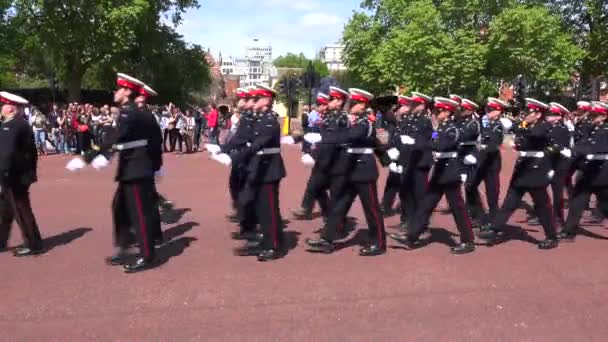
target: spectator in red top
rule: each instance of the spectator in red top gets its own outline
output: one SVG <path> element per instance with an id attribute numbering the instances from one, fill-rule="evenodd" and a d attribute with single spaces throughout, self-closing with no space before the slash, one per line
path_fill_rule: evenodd
<path id="1" fill-rule="evenodd" d="M 209 135 L 210 143 L 215 144 L 219 144 L 218 137 L 219 133 L 218 120 L 218 112 L 217 107 L 214 103 L 210 103 L 208 107 L 207 122 L 209 130 Z"/>

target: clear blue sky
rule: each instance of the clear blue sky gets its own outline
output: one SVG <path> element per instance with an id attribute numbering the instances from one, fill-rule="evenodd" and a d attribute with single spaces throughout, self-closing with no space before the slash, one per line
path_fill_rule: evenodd
<path id="1" fill-rule="evenodd" d="M 270 43 L 273 48 L 273 58 L 288 52 L 302 52 L 311 58 L 323 45 L 336 42 L 340 39 L 343 26 L 354 10 L 359 10 L 360 0 L 202 0 L 200 9 L 190 9 L 185 15 L 184 22 L 177 29 L 188 42 L 196 43 L 210 49 L 215 57 L 221 51 L 223 56 L 243 56 L 245 45 L 255 37 Z"/>

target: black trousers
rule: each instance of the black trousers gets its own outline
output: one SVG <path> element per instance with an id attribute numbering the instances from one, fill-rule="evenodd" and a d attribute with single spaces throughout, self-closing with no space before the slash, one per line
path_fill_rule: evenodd
<path id="1" fill-rule="evenodd" d="M 592 194 L 596 195 L 597 201 L 597 205 L 604 217 L 608 217 L 608 187 L 592 187 L 589 185 L 579 181 L 574 187 L 570 200 L 568 216 L 563 229 L 567 232 L 573 233 L 575 232 L 580 221 L 583 213 L 586 209 Z"/>
<path id="2" fill-rule="evenodd" d="M 198 148 L 200 145 L 201 138 L 202 132 L 202 128 L 203 130 L 202 124 L 198 123 L 196 123 L 194 127 L 194 146 Z"/>
<path id="3" fill-rule="evenodd" d="M 176 141 L 178 145 L 178 149 L 181 153 L 182 150 L 183 138 L 178 129 L 174 128 L 169 131 L 170 133 L 170 152 L 174 152 L 176 143 Z"/>
<path id="4" fill-rule="evenodd" d="M 355 198 L 359 197 L 363 208 L 368 226 L 368 235 L 370 243 L 381 248 L 386 248 L 386 233 L 383 218 L 380 211 L 380 207 L 378 199 L 377 185 L 375 181 L 372 182 L 348 182 L 345 193 L 342 196 L 331 209 L 331 213 L 325 226 L 322 233 L 322 238 L 328 241 L 335 241 L 338 231 L 343 230 L 344 220 Z"/>
<path id="5" fill-rule="evenodd" d="M 386 210 L 388 210 L 392 208 L 394 204 L 396 198 L 400 191 L 401 185 L 401 174 L 392 172 L 389 172 L 386 181 L 382 203 L 382 207 Z"/>
<path id="6" fill-rule="evenodd" d="M 565 214 L 564 193 L 567 189 L 567 185 L 569 180 L 567 172 L 558 170 L 555 174 L 550 184 L 552 192 L 553 213 L 559 224 L 562 225 L 565 223 Z"/>
<path id="7" fill-rule="evenodd" d="M 167 144 L 169 144 L 169 148 L 171 148 L 171 130 L 170 130 L 166 128 L 163 131 L 163 151 L 168 151 Z"/>
<path id="8" fill-rule="evenodd" d="M 418 211 L 420 205 L 427 191 L 428 183 L 428 175 L 430 170 L 427 168 L 413 168 L 402 175 L 399 194 L 401 205 L 401 222 L 413 219 Z"/>
<path id="9" fill-rule="evenodd" d="M 301 204 L 301 208 L 311 212 L 312 212 L 316 200 L 319 204 L 323 217 L 328 214 L 330 200 L 327 194 L 327 190 L 329 189 L 330 178 L 328 174 L 313 168 L 310 175 Z"/>
<path id="10" fill-rule="evenodd" d="M 498 204 L 499 200 L 501 183 L 500 182 L 500 168 L 489 168 L 490 161 L 486 161 L 485 165 L 480 165 L 476 171 L 472 180 L 465 185 L 465 195 L 468 209 L 473 219 L 482 220 L 485 216 L 483 205 L 481 199 L 480 193 L 478 189 L 482 181 L 485 183 L 485 189 L 488 208 L 488 222 L 494 222 L 499 206 Z"/>
<path id="11" fill-rule="evenodd" d="M 263 236 L 262 241 L 262 249 L 279 249 L 283 243 L 283 225 L 280 213 L 279 200 L 279 182 L 271 183 L 255 185 L 251 188 L 253 197 L 253 204 L 249 207 L 254 210 L 256 222 L 259 222 Z"/>
<path id="12" fill-rule="evenodd" d="M 21 185 L 17 186 L 4 186 L 0 195 L 0 248 L 7 246 L 13 221 L 16 221 L 21 231 L 24 242 L 24 246 L 33 249 L 38 249 L 42 248 L 42 241 L 39 228 L 32 210 L 29 194 L 29 185 Z"/>
<path id="13" fill-rule="evenodd" d="M 534 188 L 520 188 L 511 186 L 508 191 L 507 195 L 500 210 L 498 212 L 494 224 L 494 229 L 498 231 L 504 230 L 506 224 L 516 209 L 520 208 L 521 199 L 527 192 L 532 199 L 534 204 L 534 209 L 538 217 L 547 238 L 552 239 L 556 239 L 556 231 L 552 207 L 546 187 Z"/>
<path id="14" fill-rule="evenodd" d="M 238 197 L 241 190 L 243 186 L 245 171 L 241 167 L 237 166 L 232 166 L 229 177 L 229 189 L 233 207 L 233 209 L 237 209 Z"/>
<path id="15" fill-rule="evenodd" d="M 474 235 L 472 229 L 470 218 L 465 207 L 461 186 L 460 182 L 448 184 L 438 184 L 434 182 L 430 182 L 427 192 L 418 208 L 418 210 L 412 220 L 412 224 L 408 228 L 408 232 L 411 237 L 417 238 L 423 231 L 429 221 L 434 209 L 436 208 L 443 195 L 445 195 L 458 230 L 460 234 L 460 238 L 461 242 L 465 243 L 474 241 Z"/>
<path id="16" fill-rule="evenodd" d="M 126 249 L 131 243 L 132 239 L 131 228 L 133 228 L 139 247 L 141 256 L 147 260 L 152 260 L 155 256 L 154 242 L 155 236 L 161 229 L 158 208 L 158 197 L 153 179 L 147 179 L 128 182 L 119 182 L 113 199 L 112 208 L 115 243 L 119 248 Z"/>

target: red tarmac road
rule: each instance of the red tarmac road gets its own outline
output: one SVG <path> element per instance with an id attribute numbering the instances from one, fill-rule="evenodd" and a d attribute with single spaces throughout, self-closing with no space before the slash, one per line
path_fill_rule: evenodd
<path id="1" fill-rule="evenodd" d="M 171 259 L 157 269 L 130 276 L 104 264 L 103 258 L 112 252 L 110 204 L 115 185 L 112 180 L 113 168 L 100 173 L 90 169 L 74 175 L 63 169 L 68 158 L 56 156 L 41 158 L 38 182 L 32 189 L 33 205 L 44 237 L 53 248 L 46 255 L 18 260 L 7 253 L 0 254 L 0 273 L 2 277 L 2 300 L 0 304 L 0 341 L 459 341 L 605 341 L 608 335 L 608 270 L 608 230 L 599 226 L 587 228 L 598 237 L 581 237 L 573 244 L 564 244 L 552 251 L 540 251 L 532 243 L 516 240 L 492 248 L 480 246 L 474 254 L 452 257 L 446 244 L 438 242 L 417 251 L 391 249 L 385 256 L 366 258 L 357 256 L 358 246 L 347 248 L 329 256 L 310 254 L 304 249 L 304 242 L 321 223 L 292 221 L 289 226 L 291 240 L 299 244 L 284 259 L 260 264 L 256 259 L 232 256 L 232 248 L 240 245 L 228 236 L 235 226 L 225 221 L 229 200 L 227 185 L 228 169 L 208 159 L 202 154 L 182 156 L 165 155 L 167 176 L 159 186 L 161 192 L 174 201 L 178 210 L 163 227 L 174 240 L 162 253 Z M 289 176 L 281 185 L 281 209 L 285 219 L 298 204 L 309 171 L 300 164 L 296 147 L 284 151 Z M 435 213 L 432 222 L 438 241 L 450 240 L 448 232 L 456 232 L 451 216 Z M 511 169 L 512 158 L 507 157 L 503 173 L 503 196 Z M 351 214 L 359 219 L 358 227 L 366 226 L 358 203 Z M 19 231 L 14 226 L 12 244 L 21 243 Z M 532 227 L 531 236 L 541 238 L 540 228 Z M 398 224 L 398 217 L 386 219 L 388 227 Z M 515 224 L 524 217 L 520 210 L 511 221 Z"/>

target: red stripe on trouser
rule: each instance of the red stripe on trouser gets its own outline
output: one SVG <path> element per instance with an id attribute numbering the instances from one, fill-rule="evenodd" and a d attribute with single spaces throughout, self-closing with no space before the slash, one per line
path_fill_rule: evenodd
<path id="1" fill-rule="evenodd" d="M 150 253 L 149 248 L 147 233 L 147 227 L 146 229 L 145 219 L 143 215 L 143 211 L 141 199 L 139 191 L 139 186 L 135 184 L 133 186 L 133 191 L 139 222 L 140 227 L 141 231 L 145 257 L 148 258 Z"/>
<path id="2" fill-rule="evenodd" d="M 270 186 L 270 184 L 266 186 L 267 188 L 269 199 L 269 203 L 271 210 L 271 220 L 272 224 L 271 231 L 272 238 L 273 248 L 277 248 L 278 244 L 277 238 L 278 232 L 276 218 L 276 213 L 274 203 L 273 189 L 271 184 Z"/>
<path id="3" fill-rule="evenodd" d="M 379 247 L 384 249 L 384 241 L 382 237 L 381 226 L 378 213 L 376 209 L 379 205 L 377 201 L 377 194 L 375 193 L 373 185 L 370 182 L 369 186 L 371 203 L 371 210 L 376 222 Z"/>

